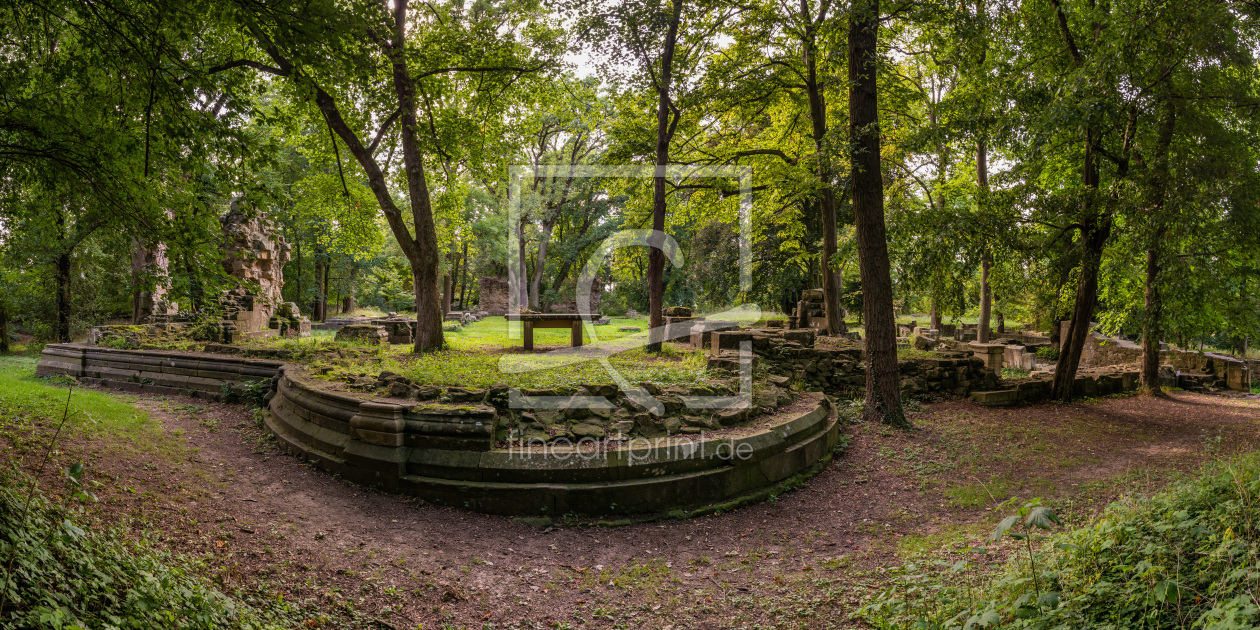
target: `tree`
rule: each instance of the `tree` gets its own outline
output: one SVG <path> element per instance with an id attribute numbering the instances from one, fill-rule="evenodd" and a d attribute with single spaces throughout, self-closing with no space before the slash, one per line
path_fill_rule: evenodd
<path id="1" fill-rule="evenodd" d="M 270 64 L 246 57 L 224 61 L 216 70 L 245 66 L 289 79 L 297 96 L 312 98 L 328 125 L 358 162 L 391 231 L 411 267 L 416 303 L 416 353 L 443 347 L 439 246 L 434 216 L 434 202 L 425 160 L 449 157 L 459 141 L 432 103 L 438 95 L 458 101 L 456 94 L 483 103 L 482 116 L 496 113 L 496 97 L 527 75 L 541 72 L 554 65 L 552 35 L 525 12 L 529 7 L 475 7 L 466 12 L 461 6 L 427 7 L 426 11 L 410 11 L 408 0 L 395 0 L 391 6 L 365 2 L 344 6 L 328 2 L 293 4 L 288 12 L 240 4 L 238 17 Z M 391 193 L 389 165 L 379 158 L 381 142 L 395 125 L 407 193 L 411 226 Z M 373 123 L 377 130 L 368 142 L 356 129 Z M 326 46 L 310 46 L 314 38 L 329 42 Z M 422 104 L 427 124 L 421 125 L 418 114 Z M 511 36 L 519 28 L 523 42 Z"/>
<path id="2" fill-rule="evenodd" d="M 852 145 L 852 195 L 863 290 L 866 339 L 865 351 L 867 376 L 864 415 L 868 420 L 903 426 L 908 424 L 901 404 L 891 277 L 884 214 L 883 172 L 880 160 L 880 139 L 877 84 L 879 0 L 857 0 L 851 8 L 849 28 L 850 116 L 850 138 Z"/>

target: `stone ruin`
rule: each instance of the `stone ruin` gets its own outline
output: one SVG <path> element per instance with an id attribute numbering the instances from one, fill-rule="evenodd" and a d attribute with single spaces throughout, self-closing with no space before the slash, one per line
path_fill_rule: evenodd
<path id="1" fill-rule="evenodd" d="M 152 291 L 137 295 L 141 326 L 94 326 L 89 336 L 89 343 L 134 348 L 154 342 L 193 339 L 230 344 L 243 338 L 277 336 L 309 336 L 311 325 L 293 302 L 284 302 L 281 294 L 284 266 L 290 259 L 290 247 L 265 216 L 247 207 L 241 199 L 232 202 L 229 212 L 219 220 L 224 238 L 222 268 L 238 285 L 224 292 L 215 300 L 209 321 L 194 321 L 192 314 L 181 314 L 165 299 L 167 288 L 162 282 Z M 167 266 L 165 247 L 160 244 L 153 248 L 138 247 L 133 255 L 133 268 L 144 271 L 151 270 L 164 279 Z"/>
<path id="2" fill-rule="evenodd" d="M 823 288 L 803 290 L 800 299 L 795 310 L 788 320 L 788 329 L 826 328 L 827 324 Z"/>
<path id="3" fill-rule="evenodd" d="M 282 300 L 283 268 L 290 258 L 291 247 L 264 215 L 249 208 L 243 200 L 238 199 L 232 203 L 230 210 L 219 220 L 224 237 L 222 266 L 225 272 L 236 280 L 238 286 L 226 292 L 219 298 L 219 308 L 222 313 L 224 342 L 231 342 L 233 336 L 309 336 L 311 323 L 301 315 L 298 305 Z"/>
<path id="4" fill-rule="evenodd" d="M 133 324 L 149 324 L 161 320 L 168 320 L 178 316 L 178 304 L 170 302 L 167 297 L 169 282 L 169 263 L 164 242 L 151 247 L 137 241 L 132 250 L 131 269 L 136 276 L 152 275 L 156 281 L 151 290 L 137 291 L 133 297 Z"/>
<path id="5" fill-rule="evenodd" d="M 508 279 L 487 276 L 479 279 L 479 310 L 487 312 L 489 315 L 502 316 L 507 314 L 509 305 Z"/>

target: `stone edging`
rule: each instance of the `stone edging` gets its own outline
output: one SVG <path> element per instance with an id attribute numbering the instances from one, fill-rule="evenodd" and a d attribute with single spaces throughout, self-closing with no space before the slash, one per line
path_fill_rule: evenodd
<path id="1" fill-rule="evenodd" d="M 365 401 L 313 387 L 297 369 L 285 365 L 265 423 L 292 452 L 350 480 L 412 495 L 432 502 L 496 514 L 563 516 L 648 513 L 708 504 L 749 493 L 788 478 L 810 467 L 836 446 L 840 428 L 829 400 L 821 394 L 806 393 L 812 409 L 802 414 L 784 417 L 770 428 L 735 437 L 721 437 L 692 441 L 676 438 L 639 442 L 601 452 L 582 451 L 574 446 L 505 450 L 471 450 L 421 446 L 435 439 L 471 439 L 482 429 L 489 407 L 470 407 L 463 416 L 435 415 L 434 410 L 410 405 Z"/>
<path id="2" fill-rule="evenodd" d="M 35 372 L 39 377 L 64 374 L 77 377 L 83 383 L 139 392 L 158 394 L 180 394 L 198 397 L 219 397 L 225 384 L 231 386 L 250 381 L 265 381 L 273 379 L 285 363 L 279 361 L 211 356 L 176 352 L 141 350 L 124 350 L 78 343 L 49 344 L 43 351 Z"/>

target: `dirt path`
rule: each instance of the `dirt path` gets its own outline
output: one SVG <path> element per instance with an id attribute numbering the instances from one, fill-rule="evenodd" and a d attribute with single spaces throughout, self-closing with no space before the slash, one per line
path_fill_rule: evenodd
<path id="1" fill-rule="evenodd" d="M 191 449 L 183 462 L 123 453 L 103 443 L 72 446 L 97 451 L 92 473 L 104 483 L 101 505 L 108 520 L 138 519 L 134 526 L 162 529 L 174 549 L 206 556 L 224 588 L 252 588 L 261 580 L 284 592 L 286 599 L 315 605 L 342 620 L 351 609 L 394 628 L 476 627 L 719 628 L 782 624 L 786 627 L 843 627 L 860 597 L 882 583 L 878 569 L 921 551 L 973 538 L 999 519 L 992 506 L 1009 496 L 1041 496 L 1074 521 L 1086 520 L 1120 492 L 1145 491 L 1160 485 L 1172 471 L 1192 469 L 1212 453 L 1260 444 L 1260 400 L 1177 393 L 1171 399 L 1129 398 L 1013 409 L 988 409 L 963 401 L 934 404 L 914 416 L 919 429 L 909 433 L 865 425 L 851 426 L 849 449 L 805 487 L 768 502 L 719 516 L 609 528 L 533 528 L 504 517 L 480 515 L 367 490 L 311 468 L 282 453 L 245 407 L 176 398 L 137 401 Z M 313 618 L 307 626 L 320 627 L 327 621 Z"/>

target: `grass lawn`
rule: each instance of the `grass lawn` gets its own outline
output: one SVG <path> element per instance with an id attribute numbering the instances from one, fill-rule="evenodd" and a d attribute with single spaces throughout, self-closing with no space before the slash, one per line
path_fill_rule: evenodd
<path id="1" fill-rule="evenodd" d="M 50 379 L 35 377 L 34 371 L 37 361 L 34 357 L 2 356 L 0 361 L 0 434 L 14 449 L 45 448 L 47 441 L 45 433 L 54 432 L 67 406 L 67 398 L 69 394 L 68 416 L 62 433 L 115 439 L 141 450 L 161 450 L 175 447 L 163 437 L 161 427 L 143 411 L 129 404 L 130 398 L 77 387 L 72 392 L 64 385 L 69 381 L 59 378 Z"/>
<path id="2" fill-rule="evenodd" d="M 534 332 L 535 352 L 523 352 L 520 331 L 509 331 L 509 322 L 504 317 L 490 317 L 445 334 L 447 349 L 418 355 L 410 354 L 408 345 L 396 344 L 380 358 L 339 363 L 341 371 L 373 374 L 386 370 L 399 373 L 419 383 L 449 386 L 482 387 L 501 385 L 529 388 L 573 387 L 585 383 L 613 383 L 617 379 L 603 364 L 604 359 L 625 380 L 631 383 L 650 381 L 663 385 L 695 385 L 708 379 L 705 354 L 668 343 L 658 357 L 644 351 L 648 327 L 645 319 L 616 318 L 606 325 L 590 327 L 584 333 L 584 345 L 579 351 L 569 351 L 570 329 L 539 329 Z M 314 331 L 319 334 L 305 340 L 279 342 L 316 344 L 329 343 L 332 331 Z M 637 327 L 639 332 L 621 332 L 621 327 Z M 328 376 L 335 378 L 339 372 L 335 371 Z"/>

